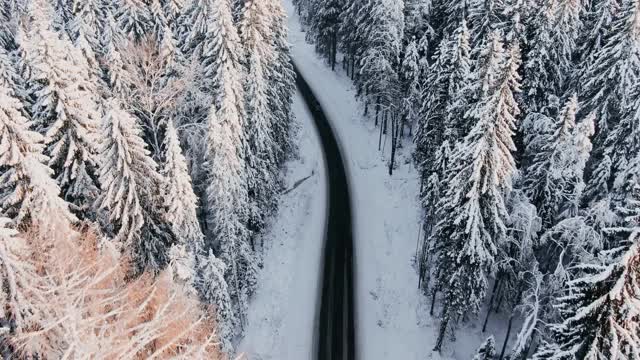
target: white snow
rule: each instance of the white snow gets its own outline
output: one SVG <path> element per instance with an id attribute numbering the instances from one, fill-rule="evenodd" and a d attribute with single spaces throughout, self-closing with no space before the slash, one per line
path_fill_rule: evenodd
<path id="1" fill-rule="evenodd" d="M 281 197 L 279 212 L 264 237 L 265 245 L 264 268 L 260 273 L 257 291 L 249 306 L 248 323 L 245 336 L 237 350 L 246 353 L 249 359 L 264 360 L 311 359 L 319 293 L 319 279 L 326 220 L 327 185 L 325 175 L 325 166 L 320 142 L 312 119 L 300 95 L 296 93 L 293 109 L 300 125 L 299 142 L 299 158 L 288 162 L 286 177 L 287 189 L 291 189 L 299 180 L 312 176 Z"/>
<path id="2" fill-rule="evenodd" d="M 342 71 L 333 72 L 305 41 L 297 15 L 289 0 L 284 3 L 289 14 L 289 33 L 294 61 L 310 85 L 331 121 L 342 149 L 351 187 L 356 255 L 356 330 L 358 358 L 364 360 L 470 359 L 478 346 L 491 334 L 495 335 L 499 352 L 504 338 L 504 317 L 493 315 L 486 334 L 480 333 L 481 325 L 471 324 L 461 326 L 453 343 L 448 339 L 441 355 L 431 351 L 435 344 L 439 321 L 429 316 L 429 301 L 417 288 L 418 276 L 412 264 L 420 225 L 419 179 L 410 157 L 412 146 L 405 138 L 397 160 L 398 167 L 391 178 L 387 172 L 390 144 L 388 140 L 382 152 L 377 151 L 378 131 L 372 120 L 363 116 L 363 106 L 355 98 L 355 92 L 349 79 Z M 322 242 L 324 236 L 326 191 L 321 151 L 317 134 L 298 94 L 295 99 L 295 111 L 302 126 L 300 159 L 289 164 L 287 183 L 292 184 L 315 169 L 315 175 L 289 194 L 282 196 L 279 213 L 266 237 L 271 244 L 265 255 L 265 267 L 260 276 L 258 292 L 250 305 L 246 335 L 239 348 L 251 359 L 301 360 L 315 358 L 312 354 Z"/>

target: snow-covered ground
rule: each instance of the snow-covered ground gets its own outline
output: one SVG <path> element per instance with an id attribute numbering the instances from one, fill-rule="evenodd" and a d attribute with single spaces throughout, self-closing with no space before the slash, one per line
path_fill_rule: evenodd
<path id="1" fill-rule="evenodd" d="M 504 331 L 501 320 L 498 324 L 490 323 L 489 332 L 482 335 L 479 326 L 467 325 L 458 331 L 456 342 L 448 342 L 441 356 L 431 351 L 435 342 L 438 320 L 430 317 L 427 299 L 417 289 L 418 277 L 411 263 L 416 249 L 421 210 L 417 196 L 419 188 L 418 175 L 410 159 L 411 145 L 406 141 L 398 159 L 399 166 L 391 178 L 387 172 L 390 144 L 388 139 L 382 152 L 377 151 L 378 133 L 372 119 L 363 118 L 363 107 L 355 98 L 355 92 L 349 78 L 341 71 L 333 72 L 315 53 L 312 45 L 307 44 L 290 0 L 286 0 L 289 22 L 290 39 L 294 61 L 318 98 L 334 128 L 341 146 L 350 181 L 354 216 L 356 259 L 356 335 L 358 343 L 358 358 L 362 360 L 412 359 L 469 359 L 487 335 L 493 333 L 499 345 L 503 342 Z"/>
<path id="2" fill-rule="evenodd" d="M 299 138 L 299 158 L 292 160 L 287 164 L 286 179 L 287 188 L 291 190 L 280 198 L 279 212 L 264 237 L 265 243 L 264 267 L 260 275 L 257 292 L 251 302 L 248 315 L 248 324 L 245 336 L 239 346 L 238 350 L 245 353 L 250 360 L 279 360 L 294 359 L 298 360 L 311 359 L 318 296 L 319 292 L 318 287 L 326 219 L 326 186 L 325 169 L 321 146 L 313 121 L 300 95 L 296 94 L 294 101 L 294 110 L 300 127 Z M 301 183 L 297 184 L 301 179 L 308 178 Z"/>

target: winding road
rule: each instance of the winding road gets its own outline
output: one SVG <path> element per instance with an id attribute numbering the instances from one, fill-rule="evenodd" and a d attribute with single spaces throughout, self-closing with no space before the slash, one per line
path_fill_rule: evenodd
<path id="1" fill-rule="evenodd" d="M 324 248 L 320 306 L 318 323 L 315 334 L 316 360 L 354 360 L 356 355 L 355 343 L 354 274 L 354 257 L 351 204 L 347 177 L 339 146 L 329 121 L 307 82 L 296 68 L 297 85 L 313 118 L 320 137 L 327 168 L 328 186 L 328 217 Z"/>

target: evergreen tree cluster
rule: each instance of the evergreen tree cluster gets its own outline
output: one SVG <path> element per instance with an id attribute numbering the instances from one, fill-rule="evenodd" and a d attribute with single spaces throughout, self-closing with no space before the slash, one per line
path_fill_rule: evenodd
<path id="1" fill-rule="evenodd" d="M 192 283 L 202 299 L 214 307 L 224 351 L 231 351 L 232 340 L 242 332 L 248 298 L 254 290 L 262 251 L 257 240 L 268 216 L 275 211 L 281 186 L 280 171 L 285 160 L 294 153 L 292 101 L 295 79 L 288 48 L 285 13 L 279 0 L 187 0 L 3 0 L 0 28 L 0 212 L 14 229 L 46 228 L 62 217 L 73 225 L 97 227 L 130 260 L 133 278 L 145 272 L 157 274 L 170 264 L 179 269 L 180 277 Z"/>
<path id="2" fill-rule="evenodd" d="M 365 116 L 371 111 L 381 135 L 392 135 L 389 175 L 393 173 L 395 150 L 408 137 L 415 143 L 414 160 L 420 174 L 424 220 L 416 260 L 420 287 L 431 299 L 431 314 L 441 318 L 435 349 L 439 352 L 461 324 L 475 319 L 484 308 L 484 331 L 492 311 L 509 313 L 507 337 L 498 350 L 492 337 L 481 347 L 476 358 L 545 359 L 640 359 L 640 266 L 639 240 L 640 114 L 640 0 L 294 0 L 308 39 L 333 68 L 341 59 L 343 70 L 350 76 L 364 105 Z M 522 319 L 517 337 L 509 339 L 516 319 Z"/>

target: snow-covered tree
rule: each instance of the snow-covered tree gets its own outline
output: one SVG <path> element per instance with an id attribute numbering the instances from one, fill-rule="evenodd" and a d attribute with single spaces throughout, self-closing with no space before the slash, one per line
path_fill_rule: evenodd
<path id="1" fill-rule="evenodd" d="M 75 205 L 75 210 L 84 216 L 90 216 L 90 207 L 97 195 L 96 172 L 97 160 L 97 141 L 99 129 L 99 119 L 96 86 L 90 74 L 89 65 L 78 51 L 66 40 L 46 28 L 48 8 L 35 3 L 32 9 L 32 15 L 37 22 L 25 43 L 27 58 L 31 68 L 30 82 L 34 92 L 35 103 L 32 112 L 36 128 L 42 132 L 46 146 L 46 154 L 50 157 L 49 166 L 54 170 L 55 176 L 65 198 Z"/>
<path id="2" fill-rule="evenodd" d="M 584 10 L 583 2 L 579 0 L 544 0 L 532 22 L 536 33 L 532 42 L 533 46 L 527 57 L 527 61 L 525 65 L 525 76 L 526 80 L 524 92 L 528 111 L 543 112 L 552 97 L 561 97 L 567 90 L 569 82 L 575 68 L 573 61 L 573 55 L 577 47 L 577 40 L 582 28 L 581 14 Z M 552 116 L 556 113 L 547 111 L 546 115 Z"/>
<path id="3" fill-rule="evenodd" d="M 511 49 L 508 59 L 489 71 L 499 73 L 494 78 L 499 79 L 471 113 L 476 121 L 471 131 L 455 149 L 446 191 L 439 203 L 440 216 L 434 234 L 440 245 L 436 261 L 437 285 L 443 294 L 443 310 L 440 329 L 435 350 L 441 350 L 448 328 L 466 313 L 477 313 L 485 296 L 490 269 L 494 264 L 498 243 L 506 235 L 506 221 L 508 217 L 505 197 L 511 189 L 512 177 L 515 171 L 515 162 L 511 152 L 515 150 L 512 137 L 519 110 L 513 96 L 520 90 L 518 70 L 520 62 L 518 49 Z"/>
<path id="4" fill-rule="evenodd" d="M 636 359 L 640 351 L 638 345 L 640 341 L 640 325 L 637 320 L 640 315 L 636 304 L 640 291 L 638 284 L 638 268 L 640 264 L 639 234 L 637 228 L 618 246 L 602 253 L 601 260 L 596 263 L 582 266 L 583 275 L 567 283 L 564 296 L 558 299 L 558 305 L 563 321 L 552 327 L 552 339 L 544 344 L 534 356 L 534 359 L 592 359 L 596 360 L 613 359 Z"/>
<path id="5" fill-rule="evenodd" d="M 165 219 L 172 227 L 178 242 L 184 244 L 190 252 L 195 253 L 204 246 L 202 233 L 197 215 L 198 199 L 194 193 L 186 161 L 181 148 L 177 133 L 172 121 L 167 121 L 164 145 L 164 153 L 161 174 L 164 180 L 163 185 L 166 214 Z"/>
<path id="6" fill-rule="evenodd" d="M 117 14 L 116 18 L 127 39 L 136 42 L 140 40 L 149 32 L 152 25 L 151 13 L 145 1 L 146 0 L 122 0 L 117 8 Z"/>
<path id="7" fill-rule="evenodd" d="M 141 135 L 141 130 L 134 117 L 123 109 L 119 101 L 113 99 L 109 102 L 103 125 L 101 144 L 101 156 L 103 161 L 100 165 L 100 183 L 102 190 L 99 200 L 101 208 L 108 210 L 108 218 L 114 238 L 133 259 L 135 267 L 134 271 L 140 271 L 146 268 L 157 271 L 166 265 L 168 248 L 174 241 L 171 227 L 164 222 L 162 208 L 162 198 L 159 193 L 163 181 Z"/>
<path id="8" fill-rule="evenodd" d="M 528 195 L 536 206 L 546 229 L 561 219 L 562 213 L 568 211 L 575 213 L 582 195 L 582 191 L 584 187 L 583 174 L 591 149 L 590 137 L 594 134 L 594 116 L 589 116 L 580 125 L 576 127 L 576 115 L 578 111 L 577 95 L 568 99 L 555 122 L 547 118 L 543 115 L 529 116 L 525 122 L 529 123 L 533 121 L 548 127 L 533 135 L 526 145 L 531 158 L 530 162 L 524 170 L 524 188 Z M 535 125 L 524 125 L 531 129 Z"/>
<path id="9" fill-rule="evenodd" d="M 56 183 L 51 177 L 53 171 L 46 165 L 48 159 L 43 153 L 44 148 L 42 135 L 32 130 L 32 123 L 24 115 L 21 104 L 6 87 L 0 85 L 0 212 L 12 218 L 15 225 L 34 225 L 46 232 L 54 223 L 54 219 L 62 223 L 75 220 L 74 216 L 69 212 L 68 204 L 59 197 L 60 189 Z"/>
<path id="10" fill-rule="evenodd" d="M 248 55 L 248 72 L 246 78 L 246 105 L 247 109 L 246 134 L 248 143 L 247 154 L 248 175 L 247 173 L 249 196 L 254 202 L 251 219 L 252 225 L 261 228 L 265 215 L 269 214 L 275 207 L 276 195 L 278 191 L 277 176 L 276 153 L 278 146 L 274 139 L 273 130 L 275 117 L 269 106 L 268 93 L 269 84 L 266 70 L 267 64 L 275 60 L 274 48 L 269 40 L 269 10 L 265 1 L 248 1 L 245 6 L 241 24 L 242 41 Z"/>
<path id="11" fill-rule="evenodd" d="M 308 40 L 314 42 L 316 46 L 316 50 L 329 61 L 332 70 L 335 69 L 337 59 L 338 37 L 343 5 L 341 0 L 328 0 L 324 1 L 317 1 L 315 6 L 313 20 L 306 35 Z"/>
<path id="12" fill-rule="evenodd" d="M 229 292 L 234 304 L 234 312 L 242 319 L 246 310 L 248 297 L 255 287 L 257 266 L 255 257 L 251 252 L 248 245 L 249 235 L 245 224 L 248 217 L 249 202 L 246 183 L 246 171 L 242 151 L 243 135 L 238 115 L 230 108 L 218 111 L 213 107 L 210 112 L 207 145 L 208 173 L 207 201 L 208 225 L 210 234 L 209 241 L 220 250 L 220 258 L 226 265 L 225 278 L 229 286 Z M 223 106 L 234 106 L 225 102 Z M 222 118 L 223 113 L 228 116 Z"/>
<path id="13" fill-rule="evenodd" d="M 496 355 L 495 344 L 495 340 L 493 336 L 489 336 L 481 345 L 476 352 L 472 360 L 493 360 Z"/>
<path id="14" fill-rule="evenodd" d="M 237 332 L 238 328 L 238 319 L 233 309 L 227 283 L 225 280 L 226 266 L 224 262 L 216 257 L 210 249 L 207 255 L 202 254 L 199 263 L 198 276 L 196 286 L 200 293 L 203 300 L 208 304 L 213 305 L 216 315 L 215 317 L 218 331 L 217 334 L 222 344 L 222 350 L 230 353 L 233 349 L 231 341 Z"/>
<path id="15" fill-rule="evenodd" d="M 634 90 L 640 70 L 640 41 L 638 36 L 640 29 L 638 18 L 640 13 L 640 4 L 636 1 L 624 1 L 616 12 L 602 46 L 593 53 L 581 75 L 580 80 L 581 90 L 579 94 L 585 113 L 595 112 L 597 121 L 596 133 L 594 139 L 594 157 L 591 163 L 592 172 L 608 154 L 613 162 L 610 155 L 617 150 L 611 149 L 612 143 L 606 143 L 611 131 L 617 124 L 630 105 L 636 98 Z M 589 187 L 597 187 L 601 184 L 590 182 Z M 601 199 L 603 194 L 594 194 L 596 200 Z M 609 173 L 610 179 L 615 177 L 615 173 Z M 603 170 L 599 168 L 598 172 L 602 174 Z"/>

